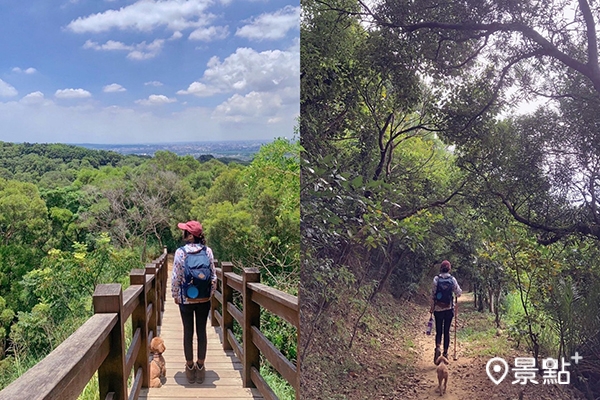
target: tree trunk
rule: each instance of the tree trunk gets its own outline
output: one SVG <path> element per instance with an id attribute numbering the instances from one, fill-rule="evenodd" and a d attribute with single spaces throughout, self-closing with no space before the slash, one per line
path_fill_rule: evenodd
<path id="1" fill-rule="evenodd" d="M 478 292 L 479 294 L 478 299 L 478 303 L 477 308 L 479 312 L 483 312 L 484 308 L 484 301 L 482 293 L 482 290 L 479 290 Z"/>
<path id="2" fill-rule="evenodd" d="M 141 255 L 141 261 L 144 262 L 145 262 L 147 249 L 147 235 L 144 235 L 144 239 L 143 248 Z"/>
<path id="3" fill-rule="evenodd" d="M 499 308 L 500 300 L 501 288 L 499 288 L 495 291 L 494 296 L 494 300 L 495 298 L 494 304 L 494 308 L 495 318 L 496 328 L 500 328 L 500 312 Z"/>

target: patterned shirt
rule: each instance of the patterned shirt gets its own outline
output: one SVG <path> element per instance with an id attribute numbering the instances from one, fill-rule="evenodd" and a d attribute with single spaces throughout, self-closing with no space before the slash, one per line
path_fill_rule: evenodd
<path id="1" fill-rule="evenodd" d="M 442 273 L 435 276 L 433 281 L 432 292 L 432 299 L 435 299 L 437 288 L 438 280 L 440 276 L 443 278 L 447 278 L 451 276 L 449 273 Z M 454 294 L 458 297 L 462 294 L 462 290 L 458 284 L 456 278 L 452 277 L 454 285 L 453 290 Z M 436 302 L 435 303 L 434 311 L 443 311 L 451 309 L 455 306 L 452 303 L 448 306 L 443 306 Z"/>
<path id="2" fill-rule="evenodd" d="M 184 262 L 186 255 L 182 249 L 183 248 L 178 248 L 175 253 L 172 271 L 171 288 L 173 299 L 179 299 L 179 303 L 184 304 L 190 304 L 206 302 L 210 300 L 210 298 L 196 299 L 190 299 L 182 295 L 181 287 L 184 282 Z M 211 278 L 212 282 L 211 295 L 215 292 L 217 280 L 216 271 L 212 249 L 206 246 L 206 252 L 211 264 Z M 201 244 L 193 243 L 189 243 L 184 246 L 187 253 L 191 253 L 198 252 L 204 246 Z"/>

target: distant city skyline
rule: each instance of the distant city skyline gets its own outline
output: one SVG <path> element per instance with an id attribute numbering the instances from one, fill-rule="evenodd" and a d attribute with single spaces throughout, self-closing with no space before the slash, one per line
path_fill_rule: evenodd
<path id="1" fill-rule="evenodd" d="M 120 144 L 93 144 L 83 143 L 79 144 L 75 143 L 71 145 L 97 150 L 104 150 L 113 151 L 122 154 L 148 155 L 153 156 L 156 151 L 169 151 L 180 156 L 189 155 L 196 157 L 209 154 L 215 157 L 229 157 L 238 158 L 244 160 L 250 160 L 260 149 L 261 145 L 271 142 L 273 140 L 231 140 L 229 141 L 214 141 L 180 142 L 146 143 Z"/>
<path id="2" fill-rule="evenodd" d="M 271 140 L 277 137 L 293 137 L 299 110 L 299 3 L 288 0 L 261 1 L 215 0 L 31 0 L 25 3 L 14 0 L 3 1 L 0 29 L 3 39 L 0 43 L 0 140 L 8 142 L 113 144 L 255 139 Z"/>

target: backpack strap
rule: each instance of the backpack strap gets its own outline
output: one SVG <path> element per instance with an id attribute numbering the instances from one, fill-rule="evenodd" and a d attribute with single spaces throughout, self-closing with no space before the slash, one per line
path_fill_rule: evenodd
<path id="1" fill-rule="evenodd" d="M 183 272 L 182 270 L 183 276 L 183 284 L 187 283 L 185 282 L 187 270 L 186 262 L 185 261 L 187 257 L 188 253 L 186 250 L 185 245 L 181 247 L 180 248 L 184 254 L 182 266 Z M 180 286 L 180 293 L 181 303 L 179 304 L 184 304 L 184 300 L 185 298 L 184 294 L 184 290 L 182 286 Z"/>

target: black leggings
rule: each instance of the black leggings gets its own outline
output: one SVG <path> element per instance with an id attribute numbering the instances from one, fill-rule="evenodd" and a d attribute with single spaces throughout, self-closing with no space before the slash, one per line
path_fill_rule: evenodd
<path id="1" fill-rule="evenodd" d="M 204 360 L 206 356 L 207 346 L 207 337 L 206 330 L 207 320 L 210 309 L 210 302 L 203 302 L 205 303 L 187 304 L 181 304 L 179 305 L 181 317 L 183 324 L 183 332 L 184 330 L 183 342 L 185 359 L 188 364 L 193 362 L 193 345 L 194 323 L 194 315 L 196 319 L 197 349 L 197 360 Z"/>
<path id="2" fill-rule="evenodd" d="M 444 336 L 444 342 L 443 347 L 444 353 L 447 353 L 450 343 L 450 330 L 451 324 L 454 314 L 452 309 L 447 310 L 434 312 L 436 328 L 436 338 L 435 336 L 436 346 L 441 345 L 442 331 Z"/>

